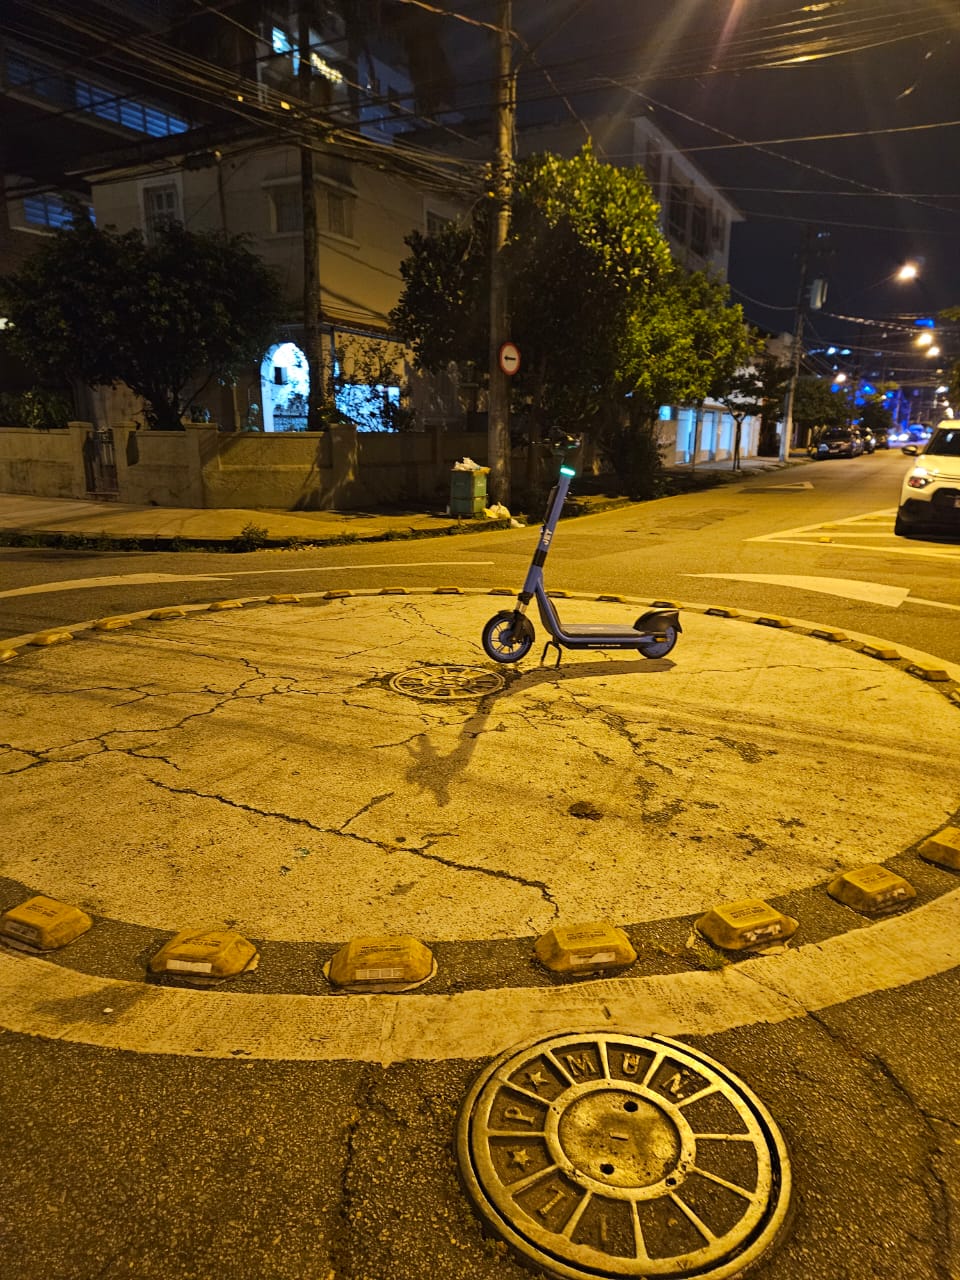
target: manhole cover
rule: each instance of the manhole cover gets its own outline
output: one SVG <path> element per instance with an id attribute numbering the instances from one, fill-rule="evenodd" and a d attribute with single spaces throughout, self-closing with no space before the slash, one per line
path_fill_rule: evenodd
<path id="1" fill-rule="evenodd" d="M 481 668 L 451 665 L 417 667 L 394 675 L 389 682 L 390 688 L 409 697 L 444 700 L 475 698 L 497 692 L 504 688 L 504 678 L 498 673 Z"/>
<path id="2" fill-rule="evenodd" d="M 764 1106 L 744 1085 L 716 1062 L 668 1038 L 581 1032 L 542 1039 L 504 1053 L 481 1073 L 464 1103 L 459 1122 L 458 1155 L 466 1185 L 484 1216 L 515 1248 L 549 1274 L 576 1280 L 657 1276 L 715 1280 L 738 1275 L 770 1247 L 784 1226 L 790 1194 L 789 1162 L 783 1140 Z"/>

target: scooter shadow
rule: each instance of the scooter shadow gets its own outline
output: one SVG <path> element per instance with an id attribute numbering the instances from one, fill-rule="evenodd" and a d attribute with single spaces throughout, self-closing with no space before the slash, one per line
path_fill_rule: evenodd
<path id="1" fill-rule="evenodd" d="M 581 663 L 551 663 L 548 656 L 547 661 L 534 668 L 518 671 L 513 675 L 504 691 L 492 696 L 500 697 L 509 692 L 521 691 L 540 684 L 562 682 L 566 680 L 631 675 L 652 675 L 664 673 L 675 668 L 676 663 L 666 657 L 658 659 L 639 659 L 623 661 L 612 659 L 601 661 L 593 660 Z"/>

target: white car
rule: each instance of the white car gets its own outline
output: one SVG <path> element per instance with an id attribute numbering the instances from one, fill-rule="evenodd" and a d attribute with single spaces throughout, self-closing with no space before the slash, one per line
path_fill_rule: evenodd
<path id="1" fill-rule="evenodd" d="M 947 420 L 941 422 L 925 446 L 907 445 L 902 451 L 915 459 L 903 481 L 894 530 L 897 536 L 908 537 L 923 530 L 960 535 L 960 421 Z"/>

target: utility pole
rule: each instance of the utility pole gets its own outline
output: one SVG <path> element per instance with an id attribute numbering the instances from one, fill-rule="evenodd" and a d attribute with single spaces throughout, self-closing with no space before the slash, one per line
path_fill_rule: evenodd
<path id="1" fill-rule="evenodd" d="M 322 430 L 324 401 L 324 374 L 321 338 L 318 219 L 313 150 L 309 144 L 306 128 L 312 102 L 312 77 L 309 5 L 301 3 L 298 13 L 298 43 L 299 63 L 297 76 L 301 111 L 301 132 L 300 147 L 303 260 L 303 348 L 309 370 L 309 395 L 306 427 L 308 431 Z"/>
<path id="2" fill-rule="evenodd" d="M 488 459 L 492 499 L 509 507 L 511 496 L 510 457 L 509 378 L 500 367 L 499 353 L 502 345 L 509 337 L 509 303 L 505 248 L 509 232 L 513 169 L 513 147 L 516 109 L 514 73 L 512 67 L 512 0 L 498 0 L 497 73 L 494 89 L 496 110 L 493 173 L 494 205 L 491 238 L 489 374 L 488 385 Z"/>
<path id="3" fill-rule="evenodd" d="M 808 224 L 805 229 L 801 258 L 800 276 L 796 303 L 793 336 L 791 351 L 791 373 L 787 392 L 783 430 L 780 442 L 780 461 L 787 461 L 794 431 L 793 414 L 802 353 L 807 283 L 809 268 L 810 251 L 814 235 L 813 227 Z"/>

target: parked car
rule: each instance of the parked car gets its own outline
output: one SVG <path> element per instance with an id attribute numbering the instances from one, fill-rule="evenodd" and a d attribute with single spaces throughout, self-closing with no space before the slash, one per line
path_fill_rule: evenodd
<path id="1" fill-rule="evenodd" d="M 891 430 L 885 427 L 878 427 L 873 429 L 875 441 L 875 448 L 880 449 L 889 449 L 891 441 Z"/>
<path id="2" fill-rule="evenodd" d="M 943 420 L 926 445 L 908 444 L 901 451 L 914 460 L 902 483 L 900 499 L 894 529 L 896 536 L 908 537 L 921 530 L 937 531 L 960 534 L 960 421 Z"/>
<path id="3" fill-rule="evenodd" d="M 863 441 L 858 433 L 849 428 L 834 427 L 825 429 L 809 446 L 808 452 L 816 458 L 823 459 L 830 457 L 849 457 L 861 455 L 864 447 Z"/>
<path id="4" fill-rule="evenodd" d="M 862 441 L 863 451 L 868 454 L 872 454 L 875 450 L 877 446 L 876 436 L 871 428 L 866 426 L 860 425 L 853 430 L 860 436 Z"/>

